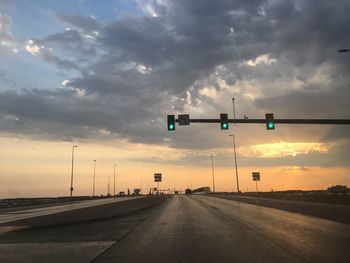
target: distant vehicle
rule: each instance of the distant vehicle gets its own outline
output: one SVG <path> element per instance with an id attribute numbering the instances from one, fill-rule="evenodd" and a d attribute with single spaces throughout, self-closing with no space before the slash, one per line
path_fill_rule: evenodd
<path id="1" fill-rule="evenodd" d="M 210 192 L 210 187 L 202 187 L 200 188 L 195 189 L 191 192 L 194 194 L 205 194 Z"/>
<path id="2" fill-rule="evenodd" d="M 119 196 L 125 196 L 125 192 L 121 191 L 120 193 L 119 191 Z"/>
<path id="3" fill-rule="evenodd" d="M 185 194 L 192 194 L 192 190 L 188 188 L 185 190 Z"/>
<path id="4" fill-rule="evenodd" d="M 139 195 L 141 191 L 141 189 L 137 188 L 135 189 L 133 189 L 133 195 Z"/>
<path id="5" fill-rule="evenodd" d="M 178 194 L 178 191 L 173 192 L 176 194 Z"/>

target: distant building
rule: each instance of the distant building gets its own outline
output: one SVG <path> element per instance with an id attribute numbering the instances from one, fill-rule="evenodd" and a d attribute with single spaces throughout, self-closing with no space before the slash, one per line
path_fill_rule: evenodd
<path id="1" fill-rule="evenodd" d="M 346 193 L 350 192 L 350 191 L 349 187 L 348 189 L 346 185 L 334 185 L 336 186 L 332 186 L 328 188 L 327 187 L 327 191 L 333 193 Z"/>

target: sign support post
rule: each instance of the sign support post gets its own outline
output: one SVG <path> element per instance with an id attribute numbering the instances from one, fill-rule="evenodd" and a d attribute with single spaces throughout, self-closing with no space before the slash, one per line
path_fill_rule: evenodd
<path id="1" fill-rule="evenodd" d="M 154 182 L 157 182 L 157 189 L 156 193 L 158 196 L 159 192 L 159 182 L 163 181 L 162 180 L 162 174 L 160 173 L 154 173 Z"/>

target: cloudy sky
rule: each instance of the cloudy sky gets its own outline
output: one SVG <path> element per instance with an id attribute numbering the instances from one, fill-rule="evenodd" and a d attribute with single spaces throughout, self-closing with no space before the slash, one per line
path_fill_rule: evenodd
<path id="1" fill-rule="evenodd" d="M 0 0 L 0 193 L 0 197 L 65 195 L 69 193 L 71 149 L 76 144 L 75 181 L 75 195 L 91 195 L 93 160 L 97 160 L 98 193 L 106 193 L 108 177 L 113 177 L 113 166 L 117 164 L 117 191 L 142 186 L 144 192 L 152 186 L 153 172 L 162 172 L 164 176 L 163 188 L 211 186 L 211 172 L 209 155 L 214 155 L 214 161 L 217 190 L 234 191 L 232 138 L 227 135 L 235 133 L 242 191 L 254 190 L 251 171 L 262 172 L 261 190 L 325 188 L 333 184 L 350 184 L 350 127 L 291 125 L 277 125 L 275 131 L 267 131 L 265 125 L 247 124 L 230 125 L 230 131 L 220 131 L 218 124 L 193 124 L 176 128 L 175 132 L 169 133 L 166 128 L 166 114 L 188 113 L 193 118 L 218 118 L 220 113 L 225 112 L 232 118 L 232 98 L 235 98 L 236 117 L 263 118 L 266 112 L 273 112 L 276 118 L 350 118 L 350 53 L 337 53 L 339 49 L 350 48 L 350 2 L 346 0 L 331 1 L 285 0 L 175 0 L 95 0 Z"/>

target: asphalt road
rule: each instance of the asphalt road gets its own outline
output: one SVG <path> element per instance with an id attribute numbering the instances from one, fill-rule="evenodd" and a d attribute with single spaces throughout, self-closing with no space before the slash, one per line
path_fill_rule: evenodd
<path id="1" fill-rule="evenodd" d="M 131 199 L 142 198 L 142 196 L 138 197 L 113 198 L 99 199 L 95 200 L 77 201 L 66 204 L 53 206 L 49 206 L 31 209 L 25 209 L 7 212 L 0 212 L 0 224 L 2 224 L 20 220 L 42 216 L 55 214 L 84 208 L 103 205 L 129 200 Z"/>
<path id="2" fill-rule="evenodd" d="M 9 233 L 0 236 L 0 254 L 1 262 L 33 262 L 37 261 L 52 262 L 175 262 L 349 262 L 350 254 L 350 225 L 271 208 L 258 206 L 236 201 L 206 196 L 188 196 L 178 195 L 164 202 L 158 207 L 136 213 L 125 217 L 86 223 L 55 227 L 41 228 Z"/>

